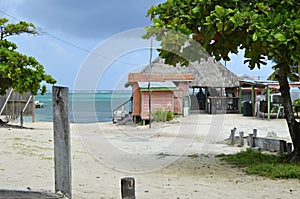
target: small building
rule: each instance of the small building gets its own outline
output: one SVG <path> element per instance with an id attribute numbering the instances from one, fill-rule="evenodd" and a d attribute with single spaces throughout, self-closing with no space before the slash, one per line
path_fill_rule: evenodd
<path id="1" fill-rule="evenodd" d="M 149 103 L 150 103 L 152 114 L 156 109 L 161 109 L 173 112 L 181 115 L 181 100 L 182 99 L 178 100 L 178 96 L 176 96 L 176 91 L 179 91 L 174 83 L 170 81 L 164 82 L 139 82 L 134 85 L 133 100 L 134 98 L 133 109 L 133 117 L 140 117 L 141 120 L 148 120 L 152 118 L 149 107 Z M 148 100 L 151 99 L 151 102 Z"/>
<path id="2" fill-rule="evenodd" d="M 209 113 L 213 114 L 218 113 L 231 113 L 233 112 L 238 113 L 239 111 L 238 102 L 239 98 L 238 96 L 239 80 L 238 76 L 233 73 L 229 70 L 223 65 L 212 57 L 204 58 L 198 61 L 192 62 L 187 66 L 181 66 L 179 65 L 175 67 L 171 65 L 165 64 L 162 58 L 158 57 L 158 58 L 154 60 L 152 64 L 147 65 L 141 72 L 147 74 L 159 74 L 165 76 L 192 74 L 194 80 L 188 82 L 190 92 L 185 94 L 189 94 L 190 102 L 190 109 L 195 112 L 202 113 Z"/>
<path id="3" fill-rule="evenodd" d="M 240 103 L 244 103 L 239 106 L 244 108 L 239 110 L 243 115 L 247 116 L 262 115 L 267 114 L 267 118 L 270 119 L 271 113 L 274 106 L 278 110 L 274 113 L 278 119 L 279 114 L 283 114 L 283 109 L 282 104 L 281 95 L 279 90 L 280 86 L 278 81 L 262 80 L 251 80 L 247 79 L 245 80 L 240 80 Z M 291 98 L 292 101 L 299 99 L 300 95 L 295 91 L 299 91 L 300 86 L 300 82 L 289 82 Z"/>
<path id="4" fill-rule="evenodd" d="M 183 112 L 184 101 L 188 101 L 189 86 L 189 82 L 194 80 L 192 74 L 183 74 L 185 75 L 177 74 L 172 75 L 152 74 L 151 75 L 144 73 L 130 73 L 128 76 L 128 81 L 125 86 L 132 86 L 132 114 L 134 121 L 144 121 L 148 120 L 152 118 L 150 112 L 152 113 L 159 108 L 165 110 L 171 111 L 175 114 L 181 115 Z M 151 107 L 151 109 L 148 108 Z"/>

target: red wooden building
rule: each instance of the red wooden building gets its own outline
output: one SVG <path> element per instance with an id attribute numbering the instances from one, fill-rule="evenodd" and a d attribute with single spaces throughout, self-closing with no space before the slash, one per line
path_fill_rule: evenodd
<path id="1" fill-rule="evenodd" d="M 189 91 L 189 82 L 193 80 L 193 76 L 190 74 L 183 74 L 185 75 L 177 74 L 171 75 L 151 74 L 151 75 L 144 73 L 130 73 L 128 76 L 128 81 L 126 86 L 132 86 L 132 100 L 133 106 L 132 115 L 135 121 L 143 121 L 148 120 L 152 117 L 149 117 L 149 107 L 151 106 L 151 112 L 153 113 L 155 110 L 160 109 L 172 111 L 175 114 L 182 114 L 183 110 L 183 106 L 185 99 L 188 95 Z M 148 98 L 151 97 L 151 100 Z M 149 106 L 149 102 L 151 105 Z"/>

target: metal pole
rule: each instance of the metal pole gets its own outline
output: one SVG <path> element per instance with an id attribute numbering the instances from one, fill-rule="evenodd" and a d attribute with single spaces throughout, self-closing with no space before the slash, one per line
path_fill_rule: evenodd
<path id="1" fill-rule="evenodd" d="M 242 113 L 242 87 L 240 83 L 239 88 L 239 112 Z"/>
<path id="2" fill-rule="evenodd" d="M 252 112 L 252 117 L 254 115 L 255 111 L 255 89 L 253 84 L 251 87 L 251 98 Z"/>
<path id="3" fill-rule="evenodd" d="M 151 117 L 152 113 L 151 108 L 151 82 L 150 84 L 151 80 L 152 66 L 152 54 L 153 50 L 152 48 L 153 44 L 153 40 L 151 39 L 153 39 L 151 36 L 150 45 L 150 57 L 149 61 L 150 67 L 149 75 L 148 86 L 149 104 L 149 128 L 151 128 Z"/>
<path id="4" fill-rule="evenodd" d="M 270 116 L 271 106 L 271 98 L 270 93 L 271 95 L 271 90 L 268 86 L 267 88 L 267 102 L 268 100 L 267 105 L 268 119 L 269 120 L 270 120 Z"/>
<path id="5" fill-rule="evenodd" d="M 149 128 L 151 128 L 151 113 L 152 115 L 151 106 L 151 93 L 150 84 L 150 80 L 148 83 L 148 88 L 149 102 Z"/>

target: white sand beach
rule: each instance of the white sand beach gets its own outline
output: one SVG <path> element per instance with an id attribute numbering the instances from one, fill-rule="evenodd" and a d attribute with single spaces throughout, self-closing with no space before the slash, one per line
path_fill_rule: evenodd
<path id="1" fill-rule="evenodd" d="M 231 146 L 224 144 L 223 140 L 229 137 L 230 131 L 233 127 L 237 127 L 237 132 L 243 131 L 247 136 L 255 127 L 258 131 L 258 136 L 265 137 L 268 132 L 275 132 L 278 138 L 289 140 L 288 130 L 284 119 L 273 119 L 269 121 L 254 117 L 244 117 L 240 115 L 194 115 L 178 119 L 171 123 L 152 123 L 152 129 L 148 126 L 128 125 L 117 125 L 110 123 L 70 124 L 71 128 L 72 147 L 72 190 L 74 199 L 121 198 L 121 192 L 120 180 L 124 177 L 134 177 L 136 185 L 136 198 L 264 198 L 298 198 L 300 193 L 300 180 L 273 180 L 253 175 L 249 176 L 240 169 L 235 168 L 220 161 L 215 155 L 220 153 L 231 154 L 247 148 L 245 147 Z M 1 137 L 0 142 L 0 189 L 35 190 L 54 191 L 53 123 L 37 122 L 39 123 L 24 123 L 25 129 L 6 127 L 0 128 Z"/>

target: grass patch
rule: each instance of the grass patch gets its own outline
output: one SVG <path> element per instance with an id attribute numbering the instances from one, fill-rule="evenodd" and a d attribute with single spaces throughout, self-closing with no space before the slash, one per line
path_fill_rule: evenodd
<path id="1" fill-rule="evenodd" d="M 21 142 L 27 142 L 42 143 L 48 143 L 50 142 L 37 140 L 31 138 L 25 137 L 27 138 L 14 137 L 16 138 L 10 138 L 10 140 Z"/>
<path id="2" fill-rule="evenodd" d="M 23 150 L 18 152 L 17 153 L 24 156 L 37 157 L 42 157 L 42 155 L 40 154 L 35 153 L 31 151 L 27 151 Z"/>
<path id="3" fill-rule="evenodd" d="M 35 157 L 39 157 L 46 160 L 51 160 L 51 158 L 45 157 L 42 151 L 53 151 L 54 149 L 46 147 L 43 147 L 35 145 L 31 146 L 32 145 L 28 145 L 21 143 L 14 143 L 12 147 L 13 147 L 14 151 L 15 149 L 18 155 L 19 154 L 24 156 Z"/>
<path id="4" fill-rule="evenodd" d="M 38 142 L 38 141 L 30 138 L 26 138 L 14 137 L 16 138 L 11 138 L 11 140 L 18 141 L 25 141 Z"/>
<path id="5" fill-rule="evenodd" d="M 12 139 L 17 141 L 22 140 L 23 140 L 23 138 L 19 138 L 15 137 L 17 138 L 12 138 Z"/>
<path id="6" fill-rule="evenodd" d="M 49 160 L 53 161 L 55 159 L 52 157 L 42 157 L 42 160 Z"/>
<path id="7" fill-rule="evenodd" d="M 42 147 L 34 145 L 35 146 L 30 146 L 33 148 L 40 149 L 38 150 L 43 150 L 54 151 L 54 148 L 46 147 Z"/>
<path id="8" fill-rule="evenodd" d="M 226 155 L 222 154 L 217 156 L 222 160 L 227 162 L 235 166 L 242 167 L 246 173 L 250 174 L 254 174 L 273 179 L 280 178 L 291 178 L 300 179 L 300 164 L 291 164 L 287 162 L 287 155 L 281 155 L 267 154 L 256 151 L 251 150 L 247 150 L 231 155 Z"/>
<path id="9" fill-rule="evenodd" d="M 2 151 L 1 153 L 0 151 L 0 155 L 11 155 L 13 153 L 6 151 Z"/>
<path id="10" fill-rule="evenodd" d="M 198 158 L 200 156 L 197 154 L 192 154 L 188 155 L 188 157 L 194 159 L 194 158 Z"/>

